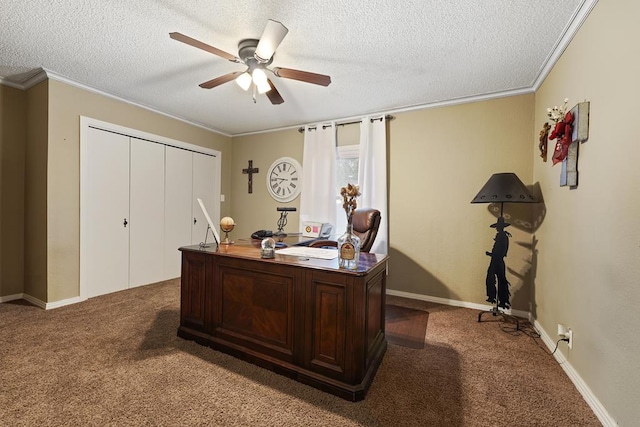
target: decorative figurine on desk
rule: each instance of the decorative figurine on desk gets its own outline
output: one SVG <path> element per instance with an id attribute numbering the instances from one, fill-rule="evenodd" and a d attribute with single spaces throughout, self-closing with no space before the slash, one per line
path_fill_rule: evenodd
<path id="1" fill-rule="evenodd" d="M 510 303 L 509 299 L 510 295 L 509 288 L 510 285 L 506 277 L 504 257 L 507 255 L 511 234 L 503 230 L 511 224 L 505 222 L 504 218 L 500 216 L 495 223 L 489 226 L 497 230 L 492 251 L 486 253 L 491 259 L 486 278 L 486 282 L 487 302 L 496 303 L 496 296 L 498 307 L 506 309 L 510 308 Z M 496 278 L 497 280 L 497 296 L 496 293 Z"/>
<path id="2" fill-rule="evenodd" d="M 234 244 L 235 242 L 231 241 L 229 238 L 228 233 L 234 229 L 235 225 L 233 218 L 229 217 L 223 217 L 220 222 L 220 226 L 221 230 L 225 232 L 225 237 L 221 244 L 226 245 Z"/>
<path id="3" fill-rule="evenodd" d="M 339 264 L 339 268 L 357 270 L 358 266 L 360 251 L 360 238 L 353 233 L 353 227 L 352 223 L 353 213 L 357 207 L 356 197 L 360 195 L 359 187 L 349 183 L 346 187 L 342 187 L 340 193 L 343 199 L 343 207 L 347 216 L 347 228 L 346 233 L 339 237 L 337 241 Z"/>
<path id="4" fill-rule="evenodd" d="M 274 236 L 278 237 L 280 241 L 285 237 L 288 235 L 284 232 L 284 228 L 287 223 L 287 218 L 288 212 L 295 212 L 297 208 L 293 207 L 278 207 L 276 210 L 282 214 L 277 222 L 277 230 Z"/>
<path id="5" fill-rule="evenodd" d="M 261 243 L 261 258 L 268 259 L 276 258 L 275 257 L 275 250 L 276 244 L 275 240 L 269 237 L 264 239 L 263 239 Z"/>

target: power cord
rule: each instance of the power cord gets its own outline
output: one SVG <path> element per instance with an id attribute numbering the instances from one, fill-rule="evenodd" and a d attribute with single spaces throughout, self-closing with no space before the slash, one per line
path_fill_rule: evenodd
<path id="1" fill-rule="evenodd" d="M 516 325 L 511 319 L 507 320 L 509 318 L 504 318 L 500 323 L 500 330 L 505 333 L 515 336 L 524 335 L 528 336 L 532 338 L 538 338 L 541 336 L 539 334 L 531 324 L 531 323 L 524 319 L 519 319 L 519 323 Z"/>
<path id="2" fill-rule="evenodd" d="M 559 344 L 559 342 L 563 341 L 568 342 L 569 342 L 569 338 L 561 338 L 557 340 L 555 348 L 550 354 L 551 355 L 555 354 L 556 350 L 557 351 Z"/>
<path id="3" fill-rule="evenodd" d="M 506 326 L 511 323 L 504 320 L 500 323 L 500 328 L 502 332 L 515 336 L 523 334 L 533 339 L 543 351 L 550 355 L 554 355 L 558 348 L 561 341 L 569 343 L 569 338 L 561 338 L 557 340 L 555 347 L 553 351 L 549 353 L 545 345 L 539 340 L 541 337 L 540 333 L 527 321 L 521 320 L 519 330 L 514 326 Z"/>
<path id="4" fill-rule="evenodd" d="M 533 339 L 541 348 L 545 352 L 550 355 L 554 355 L 558 348 L 561 341 L 569 342 L 569 338 L 561 338 L 557 340 L 554 350 L 550 354 L 546 348 L 539 340 L 541 337 L 540 333 L 527 321 L 520 319 L 519 328 L 514 325 L 513 322 L 506 321 L 504 317 L 500 324 L 500 328 L 502 332 L 515 336 L 523 334 Z"/>

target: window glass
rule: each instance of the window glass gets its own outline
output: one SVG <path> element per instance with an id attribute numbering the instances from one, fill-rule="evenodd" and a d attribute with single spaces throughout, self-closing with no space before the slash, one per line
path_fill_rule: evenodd
<path id="1" fill-rule="evenodd" d="M 337 186 L 335 194 L 336 194 L 337 222 L 335 231 L 339 236 L 346 228 L 346 215 L 342 206 L 343 201 L 340 195 L 340 189 L 349 183 L 358 185 L 359 159 L 359 145 L 349 145 L 347 146 L 341 146 L 337 147 L 336 173 L 336 182 Z"/>

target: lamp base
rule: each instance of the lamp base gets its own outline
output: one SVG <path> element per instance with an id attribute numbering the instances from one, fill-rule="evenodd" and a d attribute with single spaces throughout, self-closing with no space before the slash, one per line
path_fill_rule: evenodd
<path id="1" fill-rule="evenodd" d="M 520 326 L 519 321 L 516 317 L 506 313 L 502 312 L 498 306 L 494 306 L 491 310 L 487 310 L 483 311 L 478 314 L 478 322 L 481 322 L 482 315 L 487 313 L 491 313 L 493 315 L 491 316 L 496 316 L 500 315 L 504 317 L 502 318 L 507 318 L 512 320 L 516 325 L 516 330 L 520 330 Z"/>

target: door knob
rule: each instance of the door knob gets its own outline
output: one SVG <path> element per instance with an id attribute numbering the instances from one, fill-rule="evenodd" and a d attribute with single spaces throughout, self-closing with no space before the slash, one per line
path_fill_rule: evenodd
<path id="1" fill-rule="evenodd" d="M 124 220 L 123 224 L 125 228 L 126 228 L 126 227 L 128 223 L 126 218 L 124 218 Z"/>

